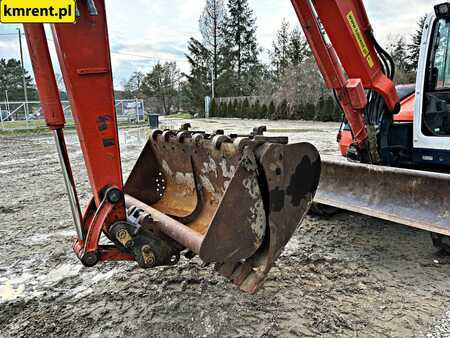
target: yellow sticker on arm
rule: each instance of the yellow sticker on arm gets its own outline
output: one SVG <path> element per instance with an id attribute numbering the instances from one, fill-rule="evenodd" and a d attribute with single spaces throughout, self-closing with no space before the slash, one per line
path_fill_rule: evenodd
<path id="1" fill-rule="evenodd" d="M 370 68 L 373 68 L 374 64 L 374 62 L 370 54 L 367 56 L 367 61 Z"/>
<path id="2" fill-rule="evenodd" d="M 370 51 L 365 40 L 359 25 L 352 11 L 350 11 L 347 15 L 347 19 L 349 23 L 354 36 L 360 49 L 362 54 L 367 61 L 370 68 L 373 68 L 374 64 L 374 61 L 371 55 L 370 56 Z"/>

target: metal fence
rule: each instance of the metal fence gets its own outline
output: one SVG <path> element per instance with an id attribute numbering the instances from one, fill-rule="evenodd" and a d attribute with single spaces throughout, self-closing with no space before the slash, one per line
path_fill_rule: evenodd
<path id="1" fill-rule="evenodd" d="M 26 126 L 31 121 L 44 119 L 41 105 L 39 101 L 18 102 L 16 101 L 6 101 L 4 102 L 0 102 L 0 120 L 1 126 L 4 130 L 6 123 L 16 121 L 24 121 Z M 145 119 L 145 113 L 144 100 L 116 100 L 115 103 L 116 114 L 119 122 L 126 122 L 130 124 L 137 124 L 143 122 Z M 72 119 L 72 113 L 69 101 L 61 101 L 65 116 L 68 120 Z"/>

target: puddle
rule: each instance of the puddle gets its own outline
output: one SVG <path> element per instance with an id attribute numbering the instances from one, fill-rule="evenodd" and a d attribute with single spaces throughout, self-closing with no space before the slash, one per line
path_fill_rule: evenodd
<path id="1" fill-rule="evenodd" d="M 41 234 L 36 234 L 31 237 L 26 239 L 27 244 L 42 244 L 46 242 L 49 242 L 52 237 L 63 238 L 75 238 L 76 234 L 75 230 L 71 229 L 66 229 L 68 230 L 63 230 L 51 233 Z"/>
<path id="2" fill-rule="evenodd" d="M 48 242 L 51 236 L 50 234 L 37 234 L 31 237 L 26 240 L 28 244 L 40 244 L 44 242 Z"/>
<path id="3" fill-rule="evenodd" d="M 37 297 L 43 294 L 45 289 L 50 288 L 65 279 L 78 277 L 79 281 L 78 286 L 71 289 L 68 295 L 73 295 L 81 297 L 93 291 L 93 285 L 105 280 L 112 278 L 119 270 L 115 269 L 105 272 L 100 272 L 96 269 L 92 270 L 87 269 L 83 270 L 83 266 L 81 264 L 62 264 L 45 274 L 33 274 L 26 272 L 19 276 L 15 276 L 10 273 L 5 273 L 6 277 L 0 277 L 0 303 L 23 298 L 29 298 Z"/>
<path id="4" fill-rule="evenodd" d="M 10 301 L 27 296 L 25 290 L 31 286 L 30 282 L 35 277 L 31 274 L 26 272 L 21 275 L 12 278 L 0 277 L 0 304 L 3 302 Z M 5 274 L 8 275 L 8 273 Z"/>
<path id="5" fill-rule="evenodd" d="M 71 277 L 78 275 L 82 267 L 81 263 L 78 265 L 64 264 L 53 270 L 51 270 L 48 274 L 44 276 L 39 276 L 41 277 L 37 279 L 40 280 L 45 284 L 47 283 L 54 284 L 55 284 L 63 279 Z"/>
<path id="6" fill-rule="evenodd" d="M 281 255 L 283 257 L 288 257 L 293 255 L 297 253 L 298 252 L 301 245 L 299 240 L 296 238 L 294 237 L 290 239 L 290 240 L 285 247 L 284 250 Z"/>
<path id="7" fill-rule="evenodd" d="M 20 285 L 16 288 L 12 286 L 13 285 L 9 282 L 2 286 L 0 286 L 0 301 L 10 301 L 15 299 L 19 297 L 23 294 L 25 288 L 24 285 Z"/>

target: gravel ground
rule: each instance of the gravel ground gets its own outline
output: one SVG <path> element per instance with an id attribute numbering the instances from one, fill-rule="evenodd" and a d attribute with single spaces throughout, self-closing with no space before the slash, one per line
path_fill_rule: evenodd
<path id="1" fill-rule="evenodd" d="M 0 337 L 62 336 L 111 337 L 192 337 L 241 336 L 326 337 L 450 337 L 450 259 L 436 253 L 426 232 L 356 214 L 343 213 L 328 219 L 307 218 L 288 245 L 276 268 L 272 271 L 264 289 L 252 296 L 241 293 L 209 267 L 203 267 L 200 261 L 182 259 L 177 266 L 142 271 L 132 263 L 109 263 L 90 268 L 83 268 L 71 251 L 74 233 L 63 182 L 52 139 L 47 136 L 0 138 L 0 238 Z M 224 120 L 196 120 L 192 122 L 194 128 L 210 130 L 219 129 L 246 133 L 255 125 L 267 123 L 273 134 L 290 136 L 292 141 L 309 141 L 316 145 L 324 156 L 337 156 L 335 136 L 338 125 L 333 123 L 279 122 Z M 130 171 L 149 132 L 145 130 L 120 131 L 124 172 Z M 90 195 L 80 150 L 74 134 L 68 134 L 68 142 L 81 200 L 85 205 Z M 166 125 L 177 126 L 181 121 L 164 121 Z"/>

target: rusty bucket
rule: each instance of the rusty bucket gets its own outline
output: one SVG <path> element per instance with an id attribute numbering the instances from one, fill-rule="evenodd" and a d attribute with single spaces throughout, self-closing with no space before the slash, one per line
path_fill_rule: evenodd
<path id="1" fill-rule="evenodd" d="M 315 194 L 319 182 L 321 163 L 317 150 L 309 143 L 287 144 L 287 138 L 270 138 L 259 135 L 251 135 L 244 137 L 185 131 L 176 132 L 155 130 L 152 134 L 129 177 L 125 188 L 127 208 L 136 221 L 150 225 L 151 230 L 175 250 L 181 251 L 186 249 L 197 255 L 206 263 L 215 263 L 218 271 L 232 280 L 244 290 L 253 293 L 262 285 L 269 271 L 307 212 Z"/>

